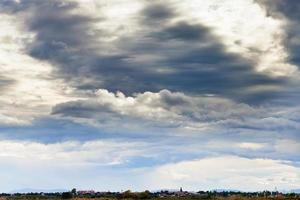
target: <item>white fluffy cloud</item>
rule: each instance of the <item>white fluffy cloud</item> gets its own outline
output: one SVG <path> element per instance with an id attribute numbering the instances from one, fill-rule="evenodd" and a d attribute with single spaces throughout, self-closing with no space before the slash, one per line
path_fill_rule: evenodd
<path id="1" fill-rule="evenodd" d="M 154 186 L 161 188 L 171 187 L 176 188 L 183 186 L 190 190 L 209 189 L 214 188 L 216 189 L 221 188 L 238 189 L 248 191 L 262 190 L 265 189 L 272 190 L 276 187 L 281 188 L 296 188 L 300 186 L 300 168 L 292 166 L 279 160 L 259 159 L 251 159 L 232 156 L 221 156 L 219 157 L 214 157 L 176 163 L 159 167 L 149 174 L 149 178 Z"/>
<path id="2" fill-rule="evenodd" d="M 111 189 L 110 187 L 121 189 L 129 189 L 145 190 L 143 189 L 178 188 L 184 185 L 184 189 L 191 190 L 200 190 L 221 188 L 238 189 L 247 191 L 252 190 L 274 189 L 275 185 L 279 189 L 288 189 L 300 187 L 300 168 L 293 165 L 291 161 L 266 159 L 252 159 L 235 156 L 222 155 L 190 160 L 186 159 L 178 162 L 166 164 L 158 164 L 146 167 L 143 166 L 131 168 L 123 167 L 120 172 L 117 167 L 124 166 L 140 156 L 147 156 L 144 158 L 154 158 L 164 152 L 181 150 L 174 147 L 164 145 L 160 147 L 154 146 L 151 143 L 115 140 L 99 140 L 83 142 L 75 142 L 70 141 L 66 142 L 47 144 L 29 141 L 22 141 L 2 140 L 0 143 L 0 152 L 1 176 L 3 181 L 17 183 L 19 187 L 36 187 L 41 188 L 46 187 L 51 188 L 56 181 L 56 188 L 62 187 L 69 188 L 75 186 L 79 188 L 91 187 L 97 189 Z M 15 188 L 14 185 L 8 184 L 1 188 L 7 190 Z M 88 181 L 84 176 L 92 176 L 94 180 Z M 13 176 L 6 176 L 7 170 L 14 174 Z M 126 181 L 126 180 L 135 180 L 135 183 Z M 188 151 L 186 146 L 182 151 Z M 114 172 L 114 176 L 110 175 Z"/>
<path id="3" fill-rule="evenodd" d="M 214 96 L 188 96 L 182 93 L 163 90 L 157 93 L 149 92 L 139 93 L 134 96 L 126 96 L 121 92 L 113 93 L 103 89 L 99 89 L 91 96 L 84 100 L 66 102 L 55 106 L 52 113 L 61 116 L 66 117 L 78 122 L 87 123 L 97 126 L 110 126 L 113 120 L 112 128 L 116 124 L 120 124 L 128 120 L 133 127 L 136 122 L 138 127 L 149 124 L 164 127 L 177 127 L 188 130 L 193 130 L 197 131 L 206 129 L 216 125 L 236 120 L 239 121 L 243 118 L 254 118 L 263 115 L 263 109 L 252 107 L 246 104 L 238 103 L 228 99 Z"/>
<path id="4" fill-rule="evenodd" d="M 84 166 L 89 165 L 113 165 L 124 164 L 128 158 L 139 155 L 141 155 L 144 147 L 144 143 L 120 141 L 99 140 L 84 142 L 70 141 L 59 143 L 45 144 L 36 142 L 24 141 L 18 141 L 2 140 L 0 143 L 0 157 L 2 161 L 21 163 L 26 166 L 35 165 L 39 165 L 45 163 L 65 166 L 72 165 Z"/>
<path id="5" fill-rule="evenodd" d="M 177 131 L 183 133 L 187 132 L 204 133 L 208 133 L 218 129 L 243 128 L 267 130 L 273 131 L 280 130 L 296 130 L 300 128 L 300 124 L 286 115 L 285 107 L 274 108 L 271 106 L 251 106 L 247 104 L 236 102 L 225 98 L 214 96 L 189 96 L 179 92 L 173 92 L 166 90 L 162 90 L 156 93 L 150 92 L 138 93 L 132 96 L 126 96 L 121 92 L 113 93 L 103 89 L 99 89 L 94 94 L 90 93 L 87 98 L 76 101 L 71 101 L 56 105 L 51 113 L 58 117 L 67 118 L 80 123 L 88 123 L 94 126 L 116 129 L 123 128 L 134 129 L 154 127 L 177 129 Z M 244 147 L 250 148 L 251 144 L 244 144 Z"/>
<path id="6" fill-rule="evenodd" d="M 74 187 L 83 189 L 116 190 L 126 189 L 130 188 L 133 189 L 131 184 L 126 180 L 135 180 L 136 173 L 130 169 L 118 170 L 118 166 L 125 165 L 131 158 L 144 154 L 145 147 L 145 143 L 141 142 L 132 142 L 117 140 L 96 140 L 87 142 L 69 141 L 57 143 L 47 144 L 29 141 L 0 140 L 0 160 L 1 192 L 9 192 L 13 190 L 25 188 L 50 189 L 63 189 L 68 190 Z"/>
<path id="7" fill-rule="evenodd" d="M 258 143 L 248 142 L 241 142 L 243 143 L 239 143 L 237 146 L 241 148 L 252 150 L 258 150 L 264 148 L 265 144 Z"/>

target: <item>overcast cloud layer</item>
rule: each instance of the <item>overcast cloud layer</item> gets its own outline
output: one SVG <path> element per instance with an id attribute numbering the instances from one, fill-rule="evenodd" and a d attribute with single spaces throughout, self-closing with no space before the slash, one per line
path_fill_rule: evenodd
<path id="1" fill-rule="evenodd" d="M 299 23 L 300 3 L 296 0 L 225 0 L 221 1 L 187 0 L 148 1 L 138 0 L 55 0 L 51 1 L 27 0 L 0 0 L 0 42 L 0 163 L 1 191 L 5 192 L 22 188 L 73 188 L 108 190 L 138 190 L 183 187 L 188 190 L 201 190 L 223 188 L 251 191 L 277 188 L 281 190 L 300 188 L 300 104 L 299 69 L 300 36 Z"/>

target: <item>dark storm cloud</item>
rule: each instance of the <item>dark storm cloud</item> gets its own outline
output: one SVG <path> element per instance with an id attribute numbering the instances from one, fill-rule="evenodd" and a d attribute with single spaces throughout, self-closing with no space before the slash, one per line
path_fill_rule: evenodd
<path id="1" fill-rule="evenodd" d="M 90 31 L 91 24 L 95 21 L 100 20 L 85 16 L 70 14 L 70 12 L 74 6 L 62 6 L 58 3 L 56 4 L 44 4 L 35 9 L 35 13 L 28 21 L 28 29 L 37 33 L 34 43 L 30 45 L 28 50 L 32 56 L 40 59 L 44 59 L 61 65 L 62 68 L 72 68 L 71 71 L 81 67 L 85 63 L 90 60 L 89 56 L 93 57 L 93 55 L 89 55 L 93 50 L 93 45 L 95 36 L 91 36 L 98 33 L 97 30 Z"/>
<path id="2" fill-rule="evenodd" d="M 170 7 L 169 7 L 166 5 L 155 3 L 151 4 L 149 4 L 146 8 L 142 10 L 142 15 L 144 18 L 144 22 L 148 23 L 150 20 L 150 22 L 154 22 L 160 20 L 165 20 L 175 16 L 176 14 L 176 12 Z"/>
<path id="3" fill-rule="evenodd" d="M 90 89 L 105 88 L 112 91 L 121 90 L 127 95 L 135 92 L 154 91 L 165 89 L 195 94 L 212 93 L 218 94 L 238 100 L 245 101 L 255 99 L 251 104 L 264 99 L 252 97 L 269 92 L 274 95 L 275 91 L 259 91 L 255 93 L 247 93 L 246 88 L 260 86 L 276 86 L 282 84 L 284 80 L 273 78 L 254 72 L 253 63 L 236 54 L 228 53 L 218 37 L 214 36 L 209 28 L 202 25 L 184 21 L 173 24 L 169 23 L 170 19 L 176 16 L 176 12 L 169 5 L 155 4 L 148 4 L 139 14 L 141 31 L 137 31 L 134 36 L 124 34 L 112 44 L 119 52 L 111 52 L 110 56 L 104 54 L 107 45 L 99 39 L 106 34 L 105 27 L 95 30 L 94 23 L 106 19 L 102 19 L 71 13 L 76 4 L 68 4 L 57 1 L 22 1 L 21 5 L 14 6 L 20 8 L 15 10 L 29 9 L 32 13 L 26 21 L 28 29 L 36 33 L 36 38 L 28 47 L 28 51 L 31 56 L 51 62 L 56 66 L 55 75 L 68 81 L 71 85 L 83 90 Z M 159 24 L 151 22 L 159 22 Z"/>
<path id="4" fill-rule="evenodd" d="M 281 15 L 283 15 L 289 18 L 289 19 L 298 21 L 300 16 L 299 9 L 300 11 L 300 6 L 299 1 L 295 0 L 257 0 L 255 1 L 261 5 L 266 6 L 267 12 L 267 14 L 273 16 L 277 17 L 281 17 Z"/>
<path id="5" fill-rule="evenodd" d="M 285 40 L 285 45 L 287 49 L 289 52 L 289 60 L 294 64 L 300 67 L 300 27 L 300 21 L 299 23 L 300 15 L 300 4 L 298 0 L 265 0 L 261 1 L 255 1 L 258 3 L 263 6 L 266 10 L 268 15 L 278 18 L 282 19 L 286 19 L 288 22 L 286 26 L 284 28 L 287 34 Z"/>
<path id="6" fill-rule="evenodd" d="M 163 30 L 157 31 L 159 32 L 152 34 L 155 36 L 160 39 L 165 40 L 170 40 L 170 39 L 187 41 L 192 40 L 196 40 L 200 41 L 206 39 L 210 39 L 209 36 L 209 34 L 207 28 L 197 25 L 199 24 L 195 25 L 189 24 L 185 22 L 181 22 L 169 27 L 168 27 Z"/>
<path id="7" fill-rule="evenodd" d="M 104 114 L 114 113 L 113 109 L 111 106 L 107 105 L 101 105 L 96 102 L 90 101 L 72 101 L 74 102 L 69 102 L 56 105 L 52 110 L 52 114 L 61 114 L 67 116 L 77 117 L 82 118 L 93 118 L 93 115 L 97 114 L 97 112 L 101 114 L 103 118 Z"/>

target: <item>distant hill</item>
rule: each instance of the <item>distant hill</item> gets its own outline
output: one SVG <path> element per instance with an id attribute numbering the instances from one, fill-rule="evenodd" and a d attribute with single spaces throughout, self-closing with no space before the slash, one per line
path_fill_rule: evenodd
<path id="1" fill-rule="evenodd" d="M 224 192 L 240 192 L 240 190 L 232 189 L 213 189 L 208 191 Z M 152 192 L 169 191 L 170 192 L 177 192 L 181 189 L 170 189 L 164 188 L 162 189 L 152 190 Z M 183 190 L 184 191 L 185 191 L 184 187 Z"/>
<path id="2" fill-rule="evenodd" d="M 62 192 L 69 191 L 65 189 L 44 189 L 28 188 L 22 188 L 24 189 L 20 189 L 14 190 L 8 193 L 13 193 L 11 194 L 16 193 L 42 193 L 40 192 L 49 193 Z"/>
<path id="3" fill-rule="evenodd" d="M 300 189 L 294 189 L 289 192 L 295 193 L 299 193 L 300 195 Z"/>
<path id="4" fill-rule="evenodd" d="M 241 192 L 239 190 L 231 189 L 214 189 L 210 191 L 223 192 Z"/>
<path id="5" fill-rule="evenodd" d="M 163 191 L 174 192 L 178 192 L 179 190 L 180 189 L 175 189 L 165 188 L 161 188 L 163 189 L 159 189 L 151 190 L 151 192 L 158 192 Z"/>

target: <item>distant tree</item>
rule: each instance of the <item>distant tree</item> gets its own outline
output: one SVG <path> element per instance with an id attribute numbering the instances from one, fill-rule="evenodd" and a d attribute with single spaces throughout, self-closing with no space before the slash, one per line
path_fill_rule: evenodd
<path id="1" fill-rule="evenodd" d="M 64 199 L 71 199 L 73 196 L 71 192 L 63 192 L 61 196 L 63 200 Z"/>
<path id="2" fill-rule="evenodd" d="M 135 199 L 137 198 L 137 195 L 129 190 L 128 190 L 124 192 L 123 191 L 122 196 L 123 198 L 130 199 L 130 198 Z"/>
<path id="3" fill-rule="evenodd" d="M 150 191 L 147 190 L 143 192 L 140 192 L 138 196 L 140 200 L 141 199 L 150 199 L 151 198 L 151 194 Z"/>
<path id="4" fill-rule="evenodd" d="M 75 195 L 76 195 L 76 188 L 73 188 L 71 191 L 72 194 Z"/>

